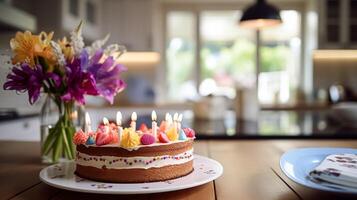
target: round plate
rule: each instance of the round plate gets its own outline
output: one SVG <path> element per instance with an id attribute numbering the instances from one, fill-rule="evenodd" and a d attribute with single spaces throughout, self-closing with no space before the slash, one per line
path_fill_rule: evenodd
<path id="1" fill-rule="evenodd" d="M 40 175 L 40 179 L 45 183 L 54 187 L 73 191 L 91 193 L 121 194 L 134 194 L 153 193 L 173 191 L 199 186 L 214 180 L 223 174 L 223 168 L 221 164 L 214 160 L 198 155 L 194 155 L 194 171 L 188 175 L 183 177 L 161 182 L 139 183 L 106 183 L 93 181 L 81 178 L 75 175 L 74 176 L 75 165 L 74 161 L 61 163 L 49 166 L 41 170 Z"/>
<path id="2" fill-rule="evenodd" d="M 283 154 L 280 160 L 280 166 L 282 170 L 289 178 L 298 183 L 307 187 L 327 191 L 346 193 L 352 193 L 357 194 L 357 189 L 336 185 L 320 183 L 317 183 L 310 179 L 309 178 L 309 172 L 319 165 L 328 155 L 335 154 L 348 153 L 353 154 L 357 154 L 357 150 L 348 148 L 303 148 L 291 150 Z"/>

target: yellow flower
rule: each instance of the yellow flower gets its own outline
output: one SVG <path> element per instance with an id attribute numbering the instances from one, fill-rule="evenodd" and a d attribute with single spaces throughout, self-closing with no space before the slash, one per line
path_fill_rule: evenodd
<path id="1" fill-rule="evenodd" d="M 12 60 L 13 64 L 16 64 L 22 62 L 26 62 L 30 64 L 30 66 L 34 66 L 36 63 L 36 57 L 41 56 L 46 60 L 48 65 L 53 66 L 56 62 L 56 58 L 54 54 L 50 45 L 50 42 L 53 36 L 53 32 L 47 34 L 44 32 L 42 32 L 38 35 L 32 35 L 32 33 L 28 31 L 23 32 L 17 32 L 14 39 L 13 37 L 10 41 L 10 46 L 14 53 Z"/>
<path id="2" fill-rule="evenodd" d="M 73 59 L 74 55 L 73 47 L 72 46 L 69 41 L 68 41 L 66 37 L 63 37 L 62 40 L 58 40 L 58 44 L 59 44 L 62 50 L 62 54 L 63 53 L 65 58 L 67 61 L 71 61 Z"/>
<path id="3" fill-rule="evenodd" d="M 125 128 L 123 131 L 123 133 L 122 138 L 120 142 L 120 146 L 126 148 L 133 148 L 139 145 L 140 145 L 140 138 L 138 134 L 131 128 Z"/>

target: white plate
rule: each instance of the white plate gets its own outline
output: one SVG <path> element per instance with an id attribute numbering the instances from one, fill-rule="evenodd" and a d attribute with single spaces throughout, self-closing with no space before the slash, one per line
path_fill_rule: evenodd
<path id="1" fill-rule="evenodd" d="M 57 188 L 80 192 L 93 193 L 118 194 L 136 194 L 153 193 L 173 191 L 199 186 L 214 180 L 223 174 L 223 168 L 221 164 L 216 161 L 203 156 L 194 155 L 194 171 L 188 175 L 183 177 L 162 182 L 140 183 L 106 183 L 93 181 L 81 178 L 75 175 L 74 176 L 75 165 L 74 161 L 61 163 L 49 166 L 41 170 L 40 175 L 40 179 L 47 184 Z"/>
<path id="2" fill-rule="evenodd" d="M 292 180 L 304 186 L 320 190 L 335 192 L 346 193 L 350 193 L 357 194 L 357 189 L 346 187 L 339 185 L 324 184 L 324 182 L 318 183 L 309 178 L 309 173 L 323 161 L 328 155 L 335 154 L 342 154 L 344 153 L 357 154 L 357 149 L 343 148 L 297 148 L 284 153 L 280 160 L 280 166 L 283 172 Z"/>

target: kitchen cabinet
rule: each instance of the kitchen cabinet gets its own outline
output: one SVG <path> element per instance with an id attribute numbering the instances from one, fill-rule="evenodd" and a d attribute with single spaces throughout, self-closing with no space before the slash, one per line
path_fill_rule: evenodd
<path id="1" fill-rule="evenodd" d="M 0 122 L 0 128 L 1 132 L 0 136 L 0 140 L 8 140 L 29 141 L 40 141 L 40 120 L 38 116 L 34 116 L 32 117 L 20 118 L 20 119 L 5 121 Z"/>
<path id="2" fill-rule="evenodd" d="M 357 0 L 323 0 L 318 2 L 320 3 L 319 7 L 319 48 L 324 49 L 357 49 Z"/>
<path id="3" fill-rule="evenodd" d="M 36 4 L 34 8 L 34 13 L 37 18 L 38 22 L 38 27 L 40 27 L 40 30 L 51 31 L 55 31 L 55 38 L 60 38 L 64 36 L 69 36 L 69 32 L 73 30 L 78 24 L 82 19 L 85 23 L 85 26 L 83 28 L 83 35 L 86 40 L 93 41 L 102 37 L 101 24 L 101 17 L 103 12 L 102 5 L 101 1 L 91 0 L 50 0 L 52 1 L 44 0 L 36 0 Z M 56 7 L 60 9 L 48 9 L 50 8 L 54 8 Z M 51 16 L 50 18 L 47 16 Z"/>

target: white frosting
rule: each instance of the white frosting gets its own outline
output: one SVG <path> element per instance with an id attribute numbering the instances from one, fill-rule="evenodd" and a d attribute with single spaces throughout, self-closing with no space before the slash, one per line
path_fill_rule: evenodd
<path id="1" fill-rule="evenodd" d="M 157 168 L 165 166 L 172 165 L 182 164 L 187 162 L 193 160 L 193 148 L 183 153 L 171 156 L 172 155 L 167 155 L 152 157 L 136 156 L 138 157 L 128 157 L 106 156 L 94 156 L 78 152 L 76 158 L 76 163 L 83 166 L 89 166 L 99 168 L 103 168 L 104 166 L 108 169 L 130 169 L 137 168 L 142 169 Z"/>
<path id="2" fill-rule="evenodd" d="M 119 147 L 125 149 L 129 151 L 137 150 L 141 148 L 142 147 L 148 147 L 159 146 L 172 145 L 170 144 L 185 142 L 189 140 L 193 140 L 193 138 L 188 138 L 185 140 L 170 141 L 169 143 L 161 143 L 157 142 L 149 145 L 139 145 L 135 147 L 131 148 L 127 148 L 120 146 L 118 145 L 120 144 L 110 144 L 99 146 L 102 147 Z M 95 145 L 89 145 L 83 144 L 87 147 L 99 147 Z"/>

